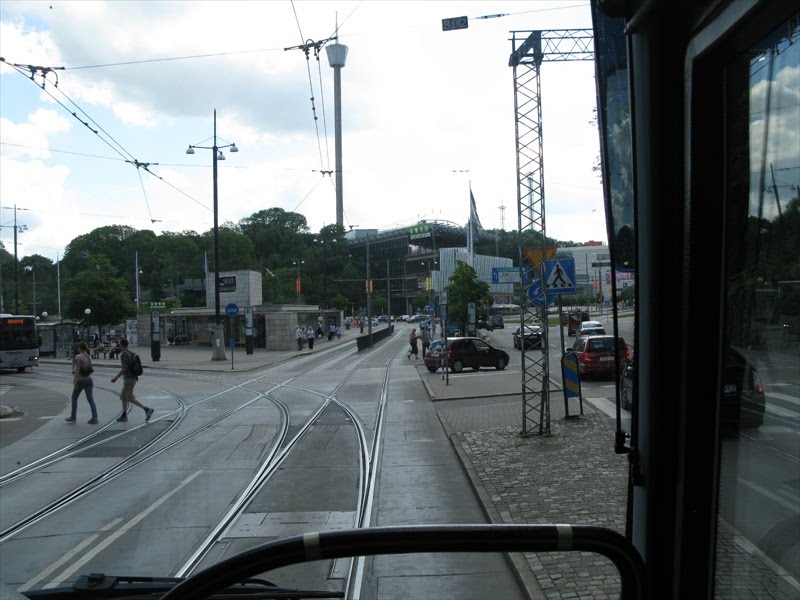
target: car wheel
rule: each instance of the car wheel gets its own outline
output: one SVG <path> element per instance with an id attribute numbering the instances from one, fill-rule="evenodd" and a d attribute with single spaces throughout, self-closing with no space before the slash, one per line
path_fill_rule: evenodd
<path id="1" fill-rule="evenodd" d="M 456 373 L 461 373 L 463 370 L 463 366 L 464 368 L 463 362 L 460 360 L 455 360 L 452 365 L 452 370 Z"/>
<path id="2" fill-rule="evenodd" d="M 17 371 L 20 373 L 23 373 L 25 371 L 25 367 L 17 367 Z"/>
<path id="3" fill-rule="evenodd" d="M 499 358 L 496 365 L 496 369 L 499 370 L 504 370 L 506 365 L 506 363 L 505 359 L 501 357 L 502 358 Z"/>
<path id="4" fill-rule="evenodd" d="M 435 373 L 437 370 L 437 368 L 432 366 L 430 366 L 426 368 L 430 371 L 428 372 Z"/>

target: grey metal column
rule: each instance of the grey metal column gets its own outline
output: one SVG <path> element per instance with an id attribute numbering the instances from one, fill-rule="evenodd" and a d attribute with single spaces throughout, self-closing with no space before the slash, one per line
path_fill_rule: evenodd
<path id="1" fill-rule="evenodd" d="M 336 225 L 343 228 L 343 188 L 342 165 L 342 137 L 341 102 L 341 68 L 345 66 L 348 47 L 338 43 L 327 46 L 326 50 L 330 66 L 334 69 L 334 100 L 335 122 L 335 134 L 336 208 Z"/>
<path id="2" fill-rule="evenodd" d="M 512 50 L 508 65 L 513 68 L 516 151 L 517 157 L 517 190 L 519 241 L 519 259 L 521 280 L 526 282 L 525 297 L 535 283 L 546 293 L 541 266 L 547 255 L 545 217 L 540 69 L 542 61 L 593 60 L 593 33 L 591 29 L 580 30 L 526 31 L 512 31 Z M 523 415 L 522 413 L 522 435 L 550 433 L 550 423 L 547 307 L 546 302 L 540 313 L 543 324 L 543 349 L 540 355 L 529 354 L 523 342 L 521 354 Z M 520 327 L 532 326 L 539 311 L 522 299 Z"/>

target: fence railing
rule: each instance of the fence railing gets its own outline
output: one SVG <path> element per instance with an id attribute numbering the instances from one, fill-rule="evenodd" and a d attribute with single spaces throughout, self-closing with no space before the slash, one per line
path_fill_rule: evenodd
<path id="1" fill-rule="evenodd" d="M 371 338 L 373 344 L 393 334 L 394 332 L 394 325 L 390 323 L 389 327 L 374 329 Z M 357 351 L 360 352 L 365 349 L 370 347 L 370 334 L 364 334 L 356 338 L 357 347 Z"/>

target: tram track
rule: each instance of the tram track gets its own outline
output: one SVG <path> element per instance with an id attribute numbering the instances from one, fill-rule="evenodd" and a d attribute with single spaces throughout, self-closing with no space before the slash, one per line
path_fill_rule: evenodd
<path id="1" fill-rule="evenodd" d="M 326 411 L 333 407 L 340 409 L 352 425 L 358 446 L 358 485 L 355 523 L 356 527 L 368 526 L 377 474 L 376 458 L 379 454 L 391 368 L 390 360 L 386 364 L 380 386 L 379 404 L 373 429 L 374 433 L 371 441 L 364 424 L 356 411 L 337 397 L 364 363 L 375 356 L 365 356 L 349 367 L 347 373 L 330 394 L 326 394 L 290 383 L 285 384 L 284 388 L 320 397 L 324 402 L 305 422 L 295 436 L 272 461 L 266 461 L 234 505 L 215 526 L 173 576 L 186 578 L 196 571 L 213 547 L 226 537 L 240 517 L 246 512 L 249 505 L 269 483 L 271 478 L 291 454 L 296 451 L 304 438 L 314 427 Z M 363 573 L 363 559 L 351 559 L 344 585 L 346 595 L 352 595 L 353 581 L 357 574 Z M 329 577 L 334 578 L 335 562 L 331 562 Z M 391 347 L 383 351 L 394 356 L 397 350 Z"/>
<path id="2" fill-rule="evenodd" d="M 375 479 L 375 459 L 391 367 L 385 366 L 373 439 L 369 440 L 368 432 L 357 412 L 336 397 L 368 360 L 379 358 L 375 353 L 366 354 L 353 361 L 351 352 L 337 352 L 292 376 L 275 382 L 275 374 L 286 370 L 286 364 L 273 365 L 251 377 L 190 403 L 182 399 L 179 416 L 164 433 L 133 453 L 39 509 L 0 532 L 0 544 L 7 542 L 23 531 L 150 460 L 192 439 L 201 432 L 223 422 L 237 412 L 259 401 L 268 400 L 280 413 L 280 427 L 270 441 L 264 459 L 251 479 L 238 494 L 236 502 L 210 530 L 206 538 L 186 560 L 179 573 L 191 573 L 202 560 L 216 539 L 223 537 L 236 518 L 268 483 L 273 475 L 293 452 L 322 415 L 334 406 L 341 410 L 352 425 L 358 446 L 358 460 L 357 527 L 369 521 L 367 513 L 371 504 L 371 492 Z M 254 396 L 165 444 L 165 436 L 173 434 L 188 412 L 234 391 L 246 391 Z M 100 432 L 80 439 L 5 476 L 4 485 L 11 484 L 60 461 L 128 434 L 129 430 L 105 440 L 91 443 Z M 292 439 L 288 439 L 289 427 L 293 426 L 289 406 L 274 394 L 279 389 L 291 390 L 318 398 L 322 401 L 317 410 L 300 425 L 300 429 Z M 346 361 L 347 371 L 332 392 L 326 394 L 297 383 L 297 379 L 313 370 L 342 371 Z M 396 354 L 396 346 L 390 343 L 387 358 Z M 171 419 L 177 412 L 173 411 L 156 420 Z M 355 563 L 351 563 L 347 583 L 352 579 Z M 254 389 L 263 383 L 271 387 L 268 391 Z M 161 394 L 166 390 L 150 386 Z M 214 378 L 213 384 L 221 384 L 219 378 Z"/>

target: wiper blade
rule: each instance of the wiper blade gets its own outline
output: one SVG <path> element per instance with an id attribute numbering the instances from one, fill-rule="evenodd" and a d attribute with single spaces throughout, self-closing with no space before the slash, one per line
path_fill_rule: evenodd
<path id="1" fill-rule="evenodd" d="M 32 600 L 74 600 L 78 598 L 92 600 L 118 599 L 131 600 L 151 600 L 162 596 L 184 580 L 184 578 L 166 577 L 114 576 L 100 573 L 80 576 L 72 586 L 57 588 L 25 591 L 23 595 Z M 345 595 L 342 591 L 322 590 L 307 590 L 279 587 L 269 581 L 261 579 L 247 579 L 209 596 L 214 600 L 239 599 L 274 599 L 283 600 L 313 598 L 341 598 Z"/>

